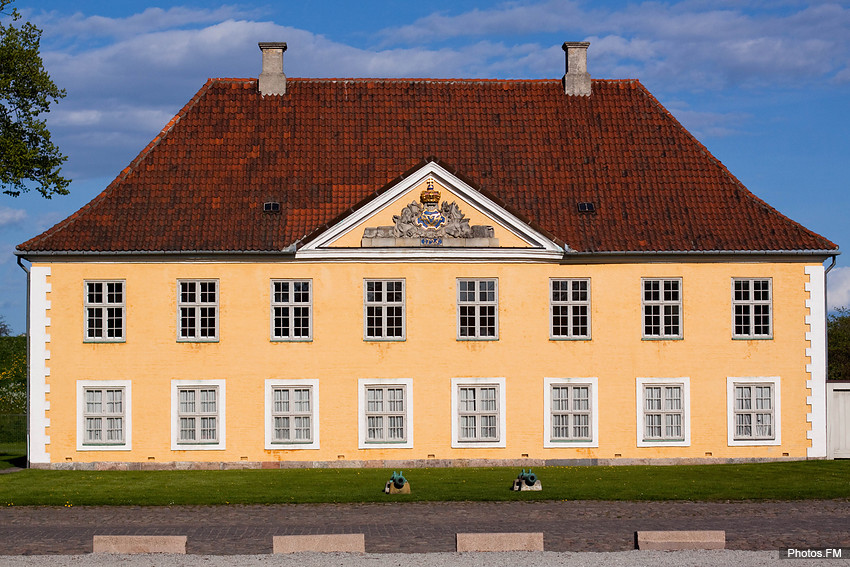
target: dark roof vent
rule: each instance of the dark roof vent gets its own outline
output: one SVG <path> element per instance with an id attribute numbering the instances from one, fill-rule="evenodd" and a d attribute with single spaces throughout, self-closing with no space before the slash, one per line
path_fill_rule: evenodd
<path id="1" fill-rule="evenodd" d="M 263 211 L 266 213 L 279 213 L 281 210 L 281 206 L 279 202 L 265 202 L 263 205 Z"/>
<path id="2" fill-rule="evenodd" d="M 578 212 L 583 213 L 595 213 L 596 211 L 595 202 L 578 202 L 577 205 Z"/>

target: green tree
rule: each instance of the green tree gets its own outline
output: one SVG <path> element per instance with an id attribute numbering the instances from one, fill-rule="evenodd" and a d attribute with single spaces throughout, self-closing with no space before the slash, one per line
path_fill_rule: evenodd
<path id="1" fill-rule="evenodd" d="M 15 337 L 0 337 L 0 414 L 22 414 L 26 412 L 26 381 L 27 367 L 26 336 L 17 336 Z"/>
<path id="2" fill-rule="evenodd" d="M 0 186 L 5 194 L 16 196 L 29 190 L 33 184 L 45 198 L 51 198 L 55 194 L 65 195 L 70 181 L 60 175 L 60 167 L 67 159 L 51 141 L 46 122 L 38 116 L 49 112 L 51 102 L 56 102 L 65 96 L 65 92 L 53 83 L 44 67 L 39 51 L 42 31 L 30 22 L 23 22 L 16 26 L 21 17 L 16 9 L 6 9 L 14 0 L 0 0 L 0 18 L 6 17 L 7 23 L 0 22 Z"/>
<path id="3" fill-rule="evenodd" d="M 11 328 L 5 321 L 4 317 L 0 316 L 0 337 L 11 336 Z"/>
<path id="4" fill-rule="evenodd" d="M 835 380 L 850 380 L 850 309 L 843 307 L 837 309 L 836 313 L 829 315 L 827 323 L 828 341 L 828 379 Z"/>

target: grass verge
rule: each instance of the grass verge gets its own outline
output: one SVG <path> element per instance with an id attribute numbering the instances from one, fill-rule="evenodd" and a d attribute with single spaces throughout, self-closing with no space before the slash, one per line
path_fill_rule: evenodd
<path id="1" fill-rule="evenodd" d="M 778 500 L 850 498 L 849 461 L 809 461 L 731 465 L 579 467 L 544 467 L 533 469 L 543 483 L 543 492 L 513 492 L 508 489 L 520 470 L 516 468 L 409 469 L 404 472 L 413 489 L 409 495 L 386 495 L 381 491 L 391 472 L 384 469 L 312 469 L 201 471 L 59 471 L 27 470 L 0 476 L 0 505 L 61 505 L 196 505 L 416 501 L 603 500 Z"/>

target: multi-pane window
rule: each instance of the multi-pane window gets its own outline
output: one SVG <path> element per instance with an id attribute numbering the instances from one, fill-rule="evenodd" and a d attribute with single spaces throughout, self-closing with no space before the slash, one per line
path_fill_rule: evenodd
<path id="1" fill-rule="evenodd" d="M 587 384 L 576 385 L 554 384 L 551 387 L 551 427 L 550 436 L 552 440 L 569 441 L 588 441 L 592 439 L 591 430 L 591 387 Z"/>
<path id="2" fill-rule="evenodd" d="M 124 281 L 85 281 L 85 341 L 124 341 L 125 312 Z"/>
<path id="3" fill-rule="evenodd" d="M 178 285 L 178 340 L 193 341 L 213 341 L 218 339 L 218 280 L 179 280 Z"/>
<path id="4" fill-rule="evenodd" d="M 389 385 L 385 386 L 367 385 L 365 389 L 365 395 L 366 443 L 406 442 L 406 412 L 405 385 Z"/>
<path id="5" fill-rule="evenodd" d="M 83 413 L 84 427 L 83 445 L 123 445 L 125 441 L 125 413 L 124 388 L 84 388 L 84 409 Z"/>
<path id="6" fill-rule="evenodd" d="M 457 294 L 458 339 L 498 339 L 498 287 L 496 279 L 457 279 Z"/>
<path id="7" fill-rule="evenodd" d="M 312 336 L 312 298 L 311 291 L 312 285 L 310 280 L 271 280 L 271 340 L 310 340 Z"/>
<path id="8" fill-rule="evenodd" d="M 642 279 L 643 338 L 682 338 L 681 319 L 682 302 L 681 289 L 681 279 Z"/>
<path id="9" fill-rule="evenodd" d="M 364 337 L 368 340 L 403 340 L 405 335 L 405 325 L 404 280 L 364 280 Z"/>
<path id="10" fill-rule="evenodd" d="M 770 278 L 746 279 L 733 278 L 732 284 L 733 334 L 734 338 L 772 338 L 772 282 Z"/>
<path id="11" fill-rule="evenodd" d="M 272 387 L 272 397 L 273 443 L 311 443 L 313 439 L 312 427 L 313 421 L 312 387 Z"/>
<path id="12" fill-rule="evenodd" d="M 177 416 L 178 428 L 178 444 L 194 444 L 219 443 L 219 416 L 218 387 L 178 387 L 178 412 Z"/>
<path id="13" fill-rule="evenodd" d="M 684 416 L 685 409 L 683 399 L 683 387 L 679 385 L 645 385 L 644 390 L 644 440 L 684 440 Z"/>
<path id="14" fill-rule="evenodd" d="M 772 383 L 736 384 L 734 386 L 734 423 L 735 431 L 734 440 L 771 440 L 775 438 L 774 421 L 774 387 Z"/>
<path id="15" fill-rule="evenodd" d="M 584 339 L 590 338 L 590 279 L 550 279 L 551 338 Z"/>
<path id="16" fill-rule="evenodd" d="M 500 436 L 499 427 L 499 404 L 498 385 L 468 386 L 458 386 L 458 440 L 463 441 L 498 441 Z"/>

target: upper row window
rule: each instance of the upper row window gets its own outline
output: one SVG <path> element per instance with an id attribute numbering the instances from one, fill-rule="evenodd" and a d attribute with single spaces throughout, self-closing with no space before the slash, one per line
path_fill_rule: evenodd
<path id="1" fill-rule="evenodd" d="M 457 283 L 457 340 L 497 340 L 499 336 L 498 278 L 474 279 L 458 278 Z M 312 341 L 312 279 L 300 280 L 271 280 L 270 336 L 273 341 Z M 177 280 L 177 341 L 218 341 L 219 280 Z M 405 340 L 405 280 L 367 279 L 364 283 L 364 340 Z M 682 278 L 643 278 L 641 282 L 642 334 L 643 339 L 682 339 Z M 121 280 L 85 281 L 85 341 L 90 342 L 120 342 L 125 340 L 125 282 Z M 591 339 L 590 278 L 554 279 L 550 280 L 550 339 Z M 732 278 L 732 322 L 733 338 L 756 339 L 772 338 L 772 280 L 768 278 Z"/>
<path id="2" fill-rule="evenodd" d="M 178 285 L 178 340 L 189 341 L 218 341 L 218 280 L 179 280 Z"/>
<path id="3" fill-rule="evenodd" d="M 642 279 L 643 292 L 642 296 L 643 316 L 643 338 L 676 339 L 682 338 L 681 317 L 682 305 L 681 286 L 682 282 L 680 278 L 671 279 Z"/>
<path id="4" fill-rule="evenodd" d="M 124 293 L 125 281 L 85 281 L 85 340 L 90 341 L 102 341 L 106 342 L 123 341 L 125 336 L 124 321 L 125 298 Z"/>

